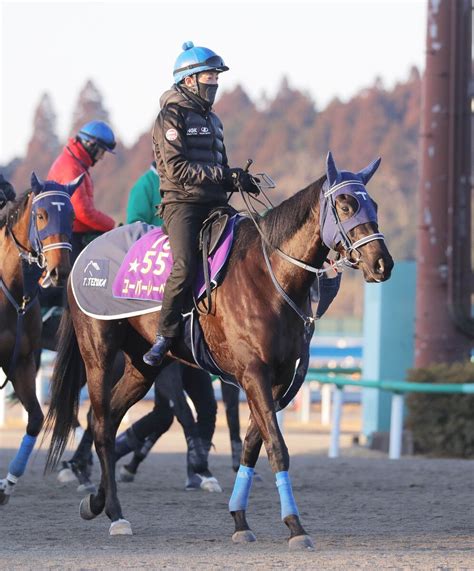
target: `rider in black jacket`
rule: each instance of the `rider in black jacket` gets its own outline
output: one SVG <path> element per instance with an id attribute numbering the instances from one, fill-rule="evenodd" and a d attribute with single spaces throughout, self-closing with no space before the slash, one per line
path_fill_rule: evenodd
<path id="1" fill-rule="evenodd" d="M 218 74 L 228 70 L 221 57 L 207 48 L 194 46 L 193 42 L 186 42 L 174 68 L 174 86 L 163 94 L 160 101 L 162 108 L 156 120 L 153 132 L 153 141 L 157 168 L 161 182 L 162 205 L 161 212 L 173 255 L 173 268 L 166 283 L 157 336 L 154 345 L 144 356 L 144 361 L 151 366 L 159 365 L 179 333 L 182 310 L 196 271 L 198 256 L 198 235 L 203 222 L 208 216 L 211 210 L 228 202 L 227 193 L 238 186 L 247 192 L 258 193 L 258 189 L 247 172 L 239 168 L 229 168 L 224 142 L 222 123 L 212 109 L 218 85 Z"/>

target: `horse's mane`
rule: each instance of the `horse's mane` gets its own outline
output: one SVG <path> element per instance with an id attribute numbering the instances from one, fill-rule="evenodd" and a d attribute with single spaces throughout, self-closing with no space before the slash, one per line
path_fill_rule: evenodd
<path id="1" fill-rule="evenodd" d="M 8 202 L 0 211 L 0 229 L 6 226 L 7 222 L 13 219 L 17 220 L 22 215 L 25 210 L 27 202 L 28 197 L 32 189 L 29 189 L 12 202 Z"/>
<path id="2" fill-rule="evenodd" d="M 261 221 L 260 226 L 269 244 L 277 249 L 298 230 L 304 223 L 319 197 L 319 193 L 326 177 L 323 176 L 295 194 L 282 202 L 281 204 L 267 212 Z"/>
<path id="3" fill-rule="evenodd" d="M 267 240 L 274 247 L 278 247 L 295 233 L 303 224 L 319 197 L 319 193 L 326 178 L 324 175 L 277 206 L 266 213 L 259 221 L 259 225 Z M 233 265 L 236 261 L 244 257 L 249 249 L 256 241 L 260 242 L 260 235 L 251 219 L 243 219 L 240 224 L 233 247 L 233 252 L 229 265 Z"/>

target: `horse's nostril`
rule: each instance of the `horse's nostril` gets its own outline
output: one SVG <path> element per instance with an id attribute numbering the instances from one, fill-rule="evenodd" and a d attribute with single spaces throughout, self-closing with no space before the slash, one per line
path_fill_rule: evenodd
<path id="1" fill-rule="evenodd" d="M 50 271 L 50 276 L 52 281 L 56 284 L 59 282 L 60 276 L 59 272 L 57 268 L 55 268 Z"/>
<path id="2" fill-rule="evenodd" d="M 379 258 L 376 264 L 376 273 L 383 274 L 385 269 L 385 264 L 383 258 Z"/>

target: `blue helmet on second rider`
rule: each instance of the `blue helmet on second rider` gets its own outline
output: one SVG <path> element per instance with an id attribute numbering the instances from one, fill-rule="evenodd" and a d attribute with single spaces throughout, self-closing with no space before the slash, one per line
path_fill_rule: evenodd
<path id="1" fill-rule="evenodd" d="M 116 146 L 115 136 L 111 128 L 105 122 L 96 120 L 86 123 L 78 132 L 77 137 L 83 141 L 94 144 L 94 143 L 100 148 L 108 152 L 113 153 Z"/>
<path id="2" fill-rule="evenodd" d="M 183 51 L 176 60 L 173 71 L 174 80 L 175 84 L 179 84 L 184 78 L 204 71 L 214 70 L 219 72 L 223 72 L 229 69 L 225 64 L 222 58 L 213 51 L 205 47 L 194 46 L 193 42 L 189 41 L 184 43 L 182 47 Z"/>

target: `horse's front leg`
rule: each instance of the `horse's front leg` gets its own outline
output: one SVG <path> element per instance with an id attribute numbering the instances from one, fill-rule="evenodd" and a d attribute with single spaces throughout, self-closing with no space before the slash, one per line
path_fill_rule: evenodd
<path id="1" fill-rule="evenodd" d="M 44 416 L 36 396 L 35 383 L 36 369 L 32 353 L 30 356 L 19 360 L 16 369 L 14 376 L 15 380 L 13 384 L 15 392 L 28 414 L 28 421 L 26 429 L 26 433 L 23 438 L 19 449 L 15 456 L 10 463 L 6 478 L 0 481 L 0 505 L 5 505 L 12 494 L 19 479 L 24 473 L 30 456 L 34 448 L 38 434 L 41 430 L 43 424 Z"/>
<path id="2" fill-rule="evenodd" d="M 240 466 L 237 472 L 233 491 L 229 503 L 229 510 L 234 520 L 235 530 L 231 540 L 235 543 L 246 543 L 256 541 L 256 536 L 250 528 L 246 519 L 246 512 L 248 505 L 248 501 L 254 476 L 254 470 L 260 451 L 262 444 L 262 439 L 258 428 L 252 416 L 244 441 Z"/>
<path id="3" fill-rule="evenodd" d="M 277 421 L 272 391 L 273 371 L 261 362 L 248 366 L 242 379 L 242 385 L 246 391 L 250 409 L 266 449 L 269 461 L 276 478 L 276 485 L 279 493 L 281 506 L 281 517 L 290 530 L 289 545 L 291 549 L 312 549 L 314 544 L 300 523 L 298 509 L 294 497 L 289 472 L 289 456 L 287 447 Z"/>

